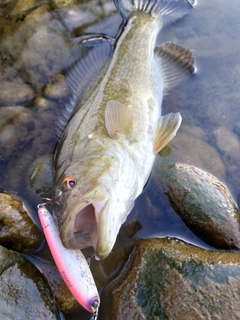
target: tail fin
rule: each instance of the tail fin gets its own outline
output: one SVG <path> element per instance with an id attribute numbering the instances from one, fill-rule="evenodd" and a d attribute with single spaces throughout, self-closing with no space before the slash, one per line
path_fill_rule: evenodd
<path id="1" fill-rule="evenodd" d="M 178 19 L 190 11 L 190 9 L 194 7 L 196 3 L 196 0 L 114 0 L 116 6 L 120 12 L 122 16 L 126 19 L 132 12 L 140 11 L 154 16 L 162 16 L 166 18 L 167 22 L 171 22 Z"/>

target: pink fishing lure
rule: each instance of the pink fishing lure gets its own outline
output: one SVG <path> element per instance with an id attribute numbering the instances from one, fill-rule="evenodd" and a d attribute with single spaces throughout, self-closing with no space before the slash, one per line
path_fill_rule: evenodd
<path id="1" fill-rule="evenodd" d="M 61 275 L 67 286 L 77 301 L 88 311 L 93 313 L 97 313 L 100 303 L 100 298 L 92 275 L 87 262 L 84 256 L 80 250 L 70 250 L 65 248 L 62 244 L 61 240 L 59 236 L 58 228 L 55 222 L 53 217 L 46 208 L 43 203 L 43 205 L 38 205 L 38 213 L 39 217 L 44 233 L 47 242 L 54 260 L 59 271 Z"/>

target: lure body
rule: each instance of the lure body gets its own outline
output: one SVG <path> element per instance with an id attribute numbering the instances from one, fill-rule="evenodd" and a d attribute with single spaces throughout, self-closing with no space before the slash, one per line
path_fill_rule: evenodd
<path id="1" fill-rule="evenodd" d="M 39 217 L 44 233 L 45 237 L 54 260 L 59 271 L 61 275 L 67 286 L 75 298 L 84 308 L 90 312 L 95 313 L 98 309 L 100 302 L 100 300 L 96 286 L 92 275 L 87 262 L 84 256 L 80 250 L 71 250 L 67 249 L 63 246 L 61 241 L 59 235 L 58 229 L 53 217 L 49 212 L 44 205 L 38 205 L 38 213 Z"/>

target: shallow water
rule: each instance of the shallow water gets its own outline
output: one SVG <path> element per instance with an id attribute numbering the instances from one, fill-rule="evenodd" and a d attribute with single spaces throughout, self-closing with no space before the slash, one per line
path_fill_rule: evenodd
<path id="1" fill-rule="evenodd" d="M 53 153 L 56 140 L 54 132 L 56 120 L 61 114 L 68 96 L 67 87 L 57 91 L 57 84 L 64 82 L 59 75 L 66 66 L 71 49 L 71 38 L 84 34 L 102 32 L 114 37 L 122 20 L 111 2 L 91 1 L 77 5 L 64 7 L 61 1 L 25 1 L 23 6 L 21 1 L 13 0 L 0 5 L 0 184 L 0 188 L 17 193 L 33 206 L 42 201 L 40 196 L 30 188 L 28 176 L 30 167 L 33 161 L 40 156 Z M 178 135 L 170 145 L 180 148 L 178 161 L 197 166 L 213 174 L 227 185 L 235 201 L 240 191 L 240 146 L 239 142 L 240 130 L 240 54 L 240 8 L 237 1 L 199 0 L 195 10 L 176 23 L 164 29 L 158 37 L 158 42 L 171 41 L 181 44 L 194 51 L 197 65 L 197 73 L 169 92 L 163 102 L 163 114 L 180 111 L 184 119 Z M 136 204 L 126 223 L 138 220 L 143 228 L 134 236 L 140 238 L 172 236 L 200 246 L 210 248 L 205 243 L 194 235 L 184 224 L 171 207 L 161 185 L 155 167 L 150 181 L 144 193 L 137 199 Z M 161 158 L 157 157 L 156 166 L 161 164 Z M 78 314 L 67 318 L 75 319 L 80 318 Z M 89 315 L 82 315 L 83 319 Z"/>

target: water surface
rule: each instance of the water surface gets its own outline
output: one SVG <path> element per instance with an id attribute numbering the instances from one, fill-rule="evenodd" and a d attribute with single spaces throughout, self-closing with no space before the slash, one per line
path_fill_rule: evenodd
<path id="1" fill-rule="evenodd" d="M 55 127 L 69 95 L 68 89 L 64 84 L 62 73 L 67 64 L 71 50 L 73 37 L 78 37 L 84 34 L 102 32 L 114 37 L 121 22 L 121 18 L 112 3 L 107 1 L 88 1 L 66 6 L 61 1 L 34 1 L 24 2 L 12 0 L 0 5 L 0 184 L 0 188 L 19 194 L 34 207 L 41 201 L 40 195 L 29 184 L 30 165 L 40 156 L 53 154 L 56 142 Z M 171 144 L 172 148 L 178 148 L 179 156 L 178 161 L 197 166 L 216 176 L 220 180 L 227 185 L 235 201 L 240 191 L 240 146 L 239 142 L 240 130 L 240 8 L 237 1 L 199 0 L 195 9 L 181 20 L 164 29 L 158 38 L 158 44 L 167 41 L 172 41 L 192 49 L 196 58 L 197 73 L 169 92 L 163 102 L 163 114 L 180 111 L 184 120 L 179 133 Z M 172 236 L 197 245 L 208 248 L 206 244 L 191 232 L 172 209 L 161 185 L 156 167 L 161 164 L 161 158 L 157 157 L 156 164 L 150 181 L 143 194 L 137 199 L 136 204 L 126 223 L 138 220 L 143 228 L 134 236 L 141 238 Z M 80 314 L 65 317 L 78 320 Z M 48 190 L 51 182 L 42 185 Z M 88 315 L 84 313 L 81 319 L 88 319 Z"/>

